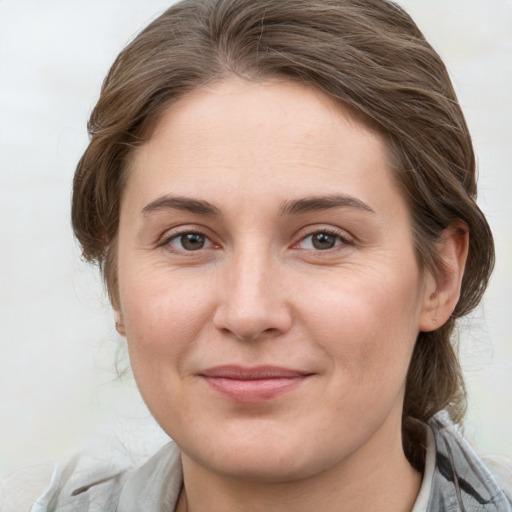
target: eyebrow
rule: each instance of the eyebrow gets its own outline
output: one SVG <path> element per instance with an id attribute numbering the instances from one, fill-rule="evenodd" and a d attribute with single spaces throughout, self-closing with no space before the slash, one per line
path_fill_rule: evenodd
<path id="1" fill-rule="evenodd" d="M 202 200 L 176 196 L 163 196 L 149 203 L 142 209 L 142 213 L 145 215 L 152 212 L 161 210 L 170 209 L 181 210 L 200 215 L 217 216 L 221 216 L 221 211 L 209 202 Z"/>
<path id="2" fill-rule="evenodd" d="M 354 208 L 358 210 L 374 214 L 376 213 L 368 204 L 354 197 L 346 195 L 338 194 L 339 195 L 319 196 L 315 196 L 307 197 L 302 199 L 286 201 L 282 208 L 282 214 L 291 215 L 324 210 L 342 207 Z"/>
<path id="3" fill-rule="evenodd" d="M 287 201 L 283 203 L 281 210 L 281 215 L 293 215 L 342 207 L 354 208 L 366 212 L 375 214 L 375 212 L 371 207 L 362 201 L 354 197 L 345 195 L 330 195 L 328 196 L 313 196 L 300 199 Z M 149 203 L 142 209 L 142 213 L 145 215 L 155 211 L 170 209 L 181 210 L 200 215 L 215 216 L 222 216 L 221 210 L 209 202 L 204 200 L 178 196 L 163 196 Z"/>

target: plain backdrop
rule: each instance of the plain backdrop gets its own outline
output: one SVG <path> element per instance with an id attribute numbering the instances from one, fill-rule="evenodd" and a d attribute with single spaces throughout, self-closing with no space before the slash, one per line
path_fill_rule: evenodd
<path id="1" fill-rule="evenodd" d="M 62 459 L 82 447 L 106 437 L 138 455 L 151 452 L 166 440 L 141 402 L 130 374 L 119 380 L 115 364 L 122 370 L 128 364 L 122 341 L 115 332 L 111 313 L 96 271 L 80 261 L 80 251 L 72 237 L 69 218 L 71 181 L 76 163 L 87 143 L 86 120 L 97 98 L 102 80 L 117 53 L 137 32 L 172 2 L 161 0 L 0 0 L 0 476 L 25 465 Z M 512 2 L 508 0 L 401 0 L 447 63 L 474 138 L 480 171 L 480 202 L 495 233 L 498 258 L 496 270 L 482 307 L 460 327 L 460 339 L 463 363 L 469 390 L 469 413 L 466 423 L 467 436 L 484 450 L 512 455 L 512 338 L 509 330 L 512 314 L 512 99 Z"/>

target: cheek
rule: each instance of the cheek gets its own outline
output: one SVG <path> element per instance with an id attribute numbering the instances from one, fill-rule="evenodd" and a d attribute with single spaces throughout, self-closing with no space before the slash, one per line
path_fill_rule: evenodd
<path id="1" fill-rule="evenodd" d="M 330 283 L 328 294 L 325 287 L 319 288 L 317 293 L 311 292 L 304 310 L 309 313 L 300 316 L 308 318 L 308 329 L 329 356 L 335 368 L 333 372 L 342 378 L 349 375 L 351 380 L 358 382 L 363 386 L 373 386 L 375 382 L 392 379 L 404 380 L 418 331 L 418 319 L 420 300 L 416 267 L 412 265 L 403 269 L 403 274 L 399 271 L 380 274 L 368 270 L 364 272 L 352 272 Z"/>
<path id="2" fill-rule="evenodd" d="M 204 339 L 207 321 L 211 314 L 211 299 L 215 291 L 196 286 L 188 279 L 180 279 L 172 272 L 161 272 L 157 273 L 141 270 L 134 276 L 120 273 L 120 291 L 121 305 L 131 366 L 138 387 L 148 407 L 157 421 L 162 425 L 168 425 L 168 410 L 180 411 L 185 417 L 190 406 L 187 399 L 188 376 L 187 371 L 187 362 L 199 345 L 199 340 Z M 167 429 L 169 433 L 174 431 Z"/>
<path id="3" fill-rule="evenodd" d="M 142 269 L 134 275 L 120 273 L 120 296 L 121 308 L 132 365 L 135 372 L 144 370 L 150 372 L 159 367 L 160 363 L 174 361 L 176 365 L 183 359 L 186 353 L 193 350 L 207 323 L 207 319 L 211 316 L 214 290 L 208 284 L 208 280 L 202 280 L 201 287 L 193 280 L 177 276 L 175 272 L 146 272 Z"/>

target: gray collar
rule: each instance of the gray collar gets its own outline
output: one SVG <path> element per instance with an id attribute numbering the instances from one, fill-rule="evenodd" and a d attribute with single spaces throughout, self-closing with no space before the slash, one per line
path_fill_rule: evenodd
<path id="1" fill-rule="evenodd" d="M 512 512 L 512 506 L 493 477 L 461 435 L 458 428 L 451 423 L 447 413 L 443 411 L 434 416 L 429 422 L 434 434 L 436 449 L 436 465 L 434 473 L 428 509 L 428 512 Z"/>
<path id="2" fill-rule="evenodd" d="M 96 461 L 74 459 L 57 471 L 49 490 L 32 506 L 32 512 L 66 512 L 106 510 L 120 512 L 160 512 L 173 510 L 182 485 L 181 455 L 176 445 L 172 441 L 137 469 L 123 470 L 112 464 L 99 468 Z M 512 512 L 512 506 L 496 481 L 449 419 L 447 413 L 442 412 L 435 415 L 429 422 L 435 442 L 435 464 L 427 512 Z"/>

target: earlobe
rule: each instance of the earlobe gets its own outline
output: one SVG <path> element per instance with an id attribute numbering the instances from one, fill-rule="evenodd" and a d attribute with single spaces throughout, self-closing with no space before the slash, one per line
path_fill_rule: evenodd
<path id="1" fill-rule="evenodd" d="M 118 333 L 123 337 L 127 336 L 126 335 L 124 323 L 121 312 L 115 308 L 114 312 L 115 326 Z"/>
<path id="2" fill-rule="evenodd" d="M 456 306 L 460 296 L 461 285 L 469 247 L 469 234 L 467 226 L 461 221 L 455 221 L 443 232 L 438 243 L 438 250 L 439 264 L 435 274 L 429 273 L 426 279 L 425 286 L 423 307 L 420 318 L 419 330 L 426 332 L 434 330 L 442 325 L 448 320 Z"/>

